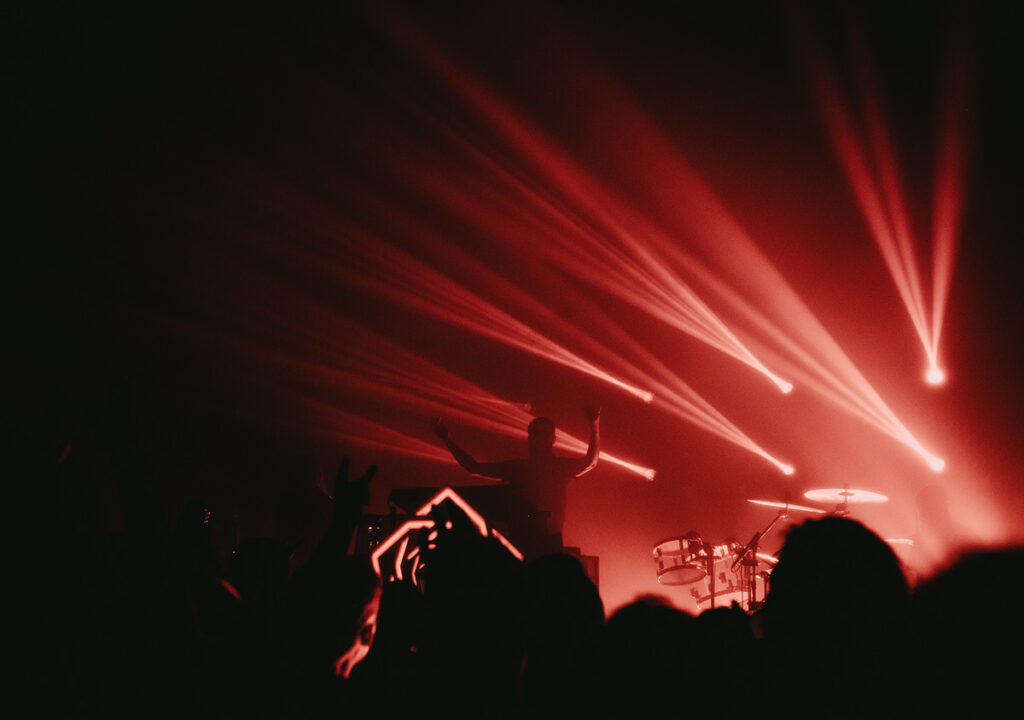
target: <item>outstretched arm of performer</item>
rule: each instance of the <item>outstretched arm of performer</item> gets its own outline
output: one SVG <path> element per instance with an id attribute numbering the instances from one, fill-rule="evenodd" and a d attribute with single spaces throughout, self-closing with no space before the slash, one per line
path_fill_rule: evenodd
<path id="1" fill-rule="evenodd" d="M 591 427 L 588 449 L 586 454 L 582 460 L 581 468 L 576 472 L 575 476 L 578 477 L 592 470 L 597 464 L 600 452 L 600 418 L 601 408 L 589 407 L 584 409 L 587 416 Z"/>
<path id="2" fill-rule="evenodd" d="M 442 440 L 458 464 L 473 475 L 495 479 L 503 479 L 502 471 L 503 463 L 489 463 L 479 462 L 453 440 L 443 418 L 437 418 L 434 425 L 435 434 Z"/>

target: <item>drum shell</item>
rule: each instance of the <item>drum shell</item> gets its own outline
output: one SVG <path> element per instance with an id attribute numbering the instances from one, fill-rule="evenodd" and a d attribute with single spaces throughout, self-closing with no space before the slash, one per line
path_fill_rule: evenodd
<path id="1" fill-rule="evenodd" d="M 653 555 L 658 579 L 661 584 L 674 586 L 695 583 L 707 575 L 707 555 L 706 544 L 699 536 L 679 536 L 662 540 L 654 546 Z"/>

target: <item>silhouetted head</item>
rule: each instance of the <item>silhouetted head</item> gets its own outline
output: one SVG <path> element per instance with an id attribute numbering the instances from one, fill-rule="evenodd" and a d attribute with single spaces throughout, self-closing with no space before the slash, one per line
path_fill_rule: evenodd
<path id="1" fill-rule="evenodd" d="M 834 704 L 832 717 L 874 717 L 887 714 L 878 706 L 892 696 L 898 685 L 898 667 L 909 599 L 908 586 L 899 561 L 889 544 L 860 522 L 839 516 L 810 520 L 790 529 L 773 571 L 763 610 L 763 633 L 772 659 L 771 670 L 780 693 L 805 692 L 811 709 L 826 701 Z M 819 717 L 812 712 L 802 717 Z"/>
<path id="2" fill-rule="evenodd" d="M 960 716 L 993 717 L 1019 695 L 1019 666 L 1006 658 L 1024 645 L 1024 627 L 1019 606 L 1019 592 L 996 590 L 995 580 L 1020 578 L 1024 572 L 1024 546 L 1000 548 L 974 548 L 964 551 L 949 565 L 914 588 L 911 609 L 911 640 L 907 667 L 912 670 L 910 688 L 921 717 Z"/>
<path id="3" fill-rule="evenodd" d="M 783 624 L 787 633 L 799 630 L 810 637 L 819 635 L 818 621 L 832 627 L 837 623 L 843 632 L 854 632 L 862 624 L 872 624 L 901 607 L 907 600 L 908 586 L 900 564 L 891 547 L 871 530 L 855 520 L 839 517 L 809 520 L 790 529 L 771 577 L 771 587 L 766 600 L 766 622 Z"/>
<path id="4" fill-rule="evenodd" d="M 528 434 L 529 454 L 532 456 L 543 455 L 552 453 L 555 441 L 555 426 L 552 420 L 545 417 L 539 417 L 532 420 L 528 427 Z"/>
<path id="5" fill-rule="evenodd" d="M 599 675 L 596 689 L 603 717 L 651 717 L 677 715 L 684 702 L 688 714 L 704 707 L 695 707 L 695 703 L 700 703 L 705 689 L 700 680 L 699 674 L 705 661 L 698 643 L 700 632 L 692 615 L 673 606 L 667 598 L 655 595 L 643 595 L 614 611 L 602 628 Z M 681 685 L 692 688 L 692 692 L 676 691 Z"/>

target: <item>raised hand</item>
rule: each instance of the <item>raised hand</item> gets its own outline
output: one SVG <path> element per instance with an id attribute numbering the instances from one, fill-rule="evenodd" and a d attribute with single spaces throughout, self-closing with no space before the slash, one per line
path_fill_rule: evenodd
<path id="1" fill-rule="evenodd" d="M 587 417 L 591 424 L 597 423 L 599 421 L 601 412 L 601 408 L 597 407 L 587 406 L 584 411 Z"/>

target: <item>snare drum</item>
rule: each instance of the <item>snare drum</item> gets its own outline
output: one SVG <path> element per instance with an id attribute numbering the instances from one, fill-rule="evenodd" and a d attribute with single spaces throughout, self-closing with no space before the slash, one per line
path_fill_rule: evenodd
<path id="1" fill-rule="evenodd" d="M 707 574 L 707 554 L 705 543 L 699 536 L 692 535 L 683 537 L 674 537 L 663 540 L 654 547 L 653 554 L 659 582 L 665 585 L 683 585 L 697 582 Z"/>

